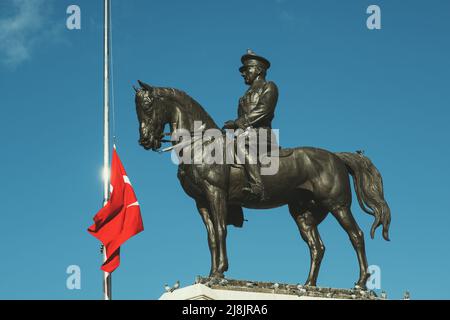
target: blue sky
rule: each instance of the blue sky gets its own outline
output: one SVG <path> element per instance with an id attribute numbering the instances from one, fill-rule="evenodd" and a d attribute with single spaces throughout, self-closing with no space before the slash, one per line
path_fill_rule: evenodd
<path id="1" fill-rule="evenodd" d="M 448 206 L 450 153 L 448 146 L 450 51 L 449 34 L 450 3 L 444 0 L 418 1 L 301 1 L 285 0 L 175 1 L 113 0 L 113 37 L 115 128 L 118 150 L 141 204 L 145 230 L 122 247 L 122 264 L 113 276 L 113 296 L 118 299 L 156 299 L 163 293 L 163 284 L 180 280 L 182 286 L 193 283 L 195 276 L 209 273 L 209 256 L 205 229 L 192 201 L 181 189 L 169 154 L 160 155 L 146 151 L 137 144 L 138 128 L 131 85 L 140 79 L 158 86 L 169 86 L 184 90 L 202 104 L 219 124 L 235 117 L 238 99 L 246 89 L 238 71 L 241 56 L 248 47 L 267 57 L 273 63 L 267 78 L 277 83 L 280 93 L 274 127 L 279 129 L 282 146 L 314 146 L 336 151 L 364 150 L 383 174 L 386 198 L 392 210 L 391 242 L 383 241 L 379 232 L 373 241 L 368 235 L 373 220 L 354 203 L 352 212 L 365 234 L 369 264 L 379 265 L 382 272 L 381 286 L 391 298 L 401 298 L 404 291 L 409 290 L 413 298 L 450 299 L 450 258 L 448 254 L 450 216 Z M 102 202 L 102 1 L 3 0 L 0 5 L 0 131 L 2 175 L 0 239 L 2 254 L 0 266 L 0 299 L 98 299 L 102 297 L 99 243 L 85 231 Z M 296 283 L 305 281 L 309 266 L 309 252 L 287 210 L 283 207 L 266 211 L 246 210 L 247 223 L 243 229 L 229 228 L 228 242 L 230 265 L 228 278 Z M 358 277 L 357 259 L 346 235 L 330 215 L 319 228 L 327 249 L 318 282 L 320 286 L 351 287 Z M 382 9 L 382 30 L 371 31 L 366 28 L 366 7 L 377 3 Z M 81 6 L 82 30 L 66 30 L 66 9 L 71 3 Z M 81 269 L 81 290 L 67 290 L 66 285 L 66 267 L 77 264 Z"/>

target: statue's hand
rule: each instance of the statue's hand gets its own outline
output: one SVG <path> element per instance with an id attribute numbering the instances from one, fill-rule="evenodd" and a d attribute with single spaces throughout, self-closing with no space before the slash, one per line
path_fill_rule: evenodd
<path id="1" fill-rule="evenodd" d="M 229 121 L 226 121 L 222 129 L 224 130 L 227 129 L 237 129 L 238 127 L 235 122 L 236 121 L 231 120 L 227 120 Z"/>

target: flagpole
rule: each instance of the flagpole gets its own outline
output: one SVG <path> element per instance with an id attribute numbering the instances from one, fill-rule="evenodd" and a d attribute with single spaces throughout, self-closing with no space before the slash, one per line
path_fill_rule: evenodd
<path id="1" fill-rule="evenodd" d="M 103 176 L 103 193 L 104 205 L 108 201 L 109 195 L 109 153 L 109 70 L 109 60 L 110 50 L 109 46 L 110 24 L 110 0 L 104 0 L 104 73 L 103 81 L 104 87 L 103 107 L 104 115 L 104 131 L 103 162 L 104 173 Z M 111 287 L 111 274 L 104 272 L 103 275 L 103 282 L 104 300 L 111 300 L 112 296 L 111 295 L 112 288 Z M 106 252 L 106 248 L 103 248 L 103 261 L 105 262 L 107 258 Z"/>

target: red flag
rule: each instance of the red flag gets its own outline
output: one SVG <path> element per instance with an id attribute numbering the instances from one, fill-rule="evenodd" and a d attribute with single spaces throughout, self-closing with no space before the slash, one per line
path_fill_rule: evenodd
<path id="1" fill-rule="evenodd" d="M 111 189 L 110 197 L 107 203 L 94 217 L 94 223 L 87 231 L 103 243 L 107 258 L 101 268 L 103 271 L 111 273 L 120 265 L 120 246 L 130 238 L 143 230 L 143 224 L 140 212 L 140 208 L 134 191 L 127 176 L 124 168 L 114 147 L 112 156 L 110 184 L 111 182 Z"/>

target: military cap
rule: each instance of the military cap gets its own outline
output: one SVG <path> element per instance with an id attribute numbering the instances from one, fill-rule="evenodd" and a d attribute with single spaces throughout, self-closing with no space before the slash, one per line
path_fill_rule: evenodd
<path id="1" fill-rule="evenodd" d="M 245 54 L 241 57 L 241 61 L 243 65 L 239 68 L 240 73 L 241 72 L 246 68 L 252 66 L 259 66 L 264 68 L 265 70 L 269 69 L 270 65 L 269 61 L 263 57 L 256 54 L 250 49 L 248 49 L 246 54 Z"/>

